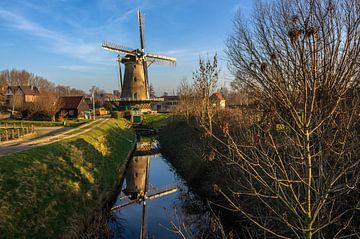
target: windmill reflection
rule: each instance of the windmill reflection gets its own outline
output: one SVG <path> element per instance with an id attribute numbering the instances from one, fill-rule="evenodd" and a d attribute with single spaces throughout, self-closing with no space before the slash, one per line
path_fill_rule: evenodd
<path id="1" fill-rule="evenodd" d="M 150 158 L 150 156 L 134 156 L 129 163 L 125 178 L 126 180 L 126 187 L 123 191 L 126 196 L 127 196 L 132 200 L 142 198 L 145 196 L 147 176 L 147 170 Z"/>
<path id="2" fill-rule="evenodd" d="M 128 165 L 125 175 L 125 179 L 126 185 L 125 189 L 123 190 L 124 196 L 120 195 L 120 204 L 112 208 L 111 211 L 114 212 L 122 208 L 142 202 L 142 216 L 141 225 L 140 238 L 146 238 L 147 230 L 147 205 L 146 201 L 153 199 L 176 192 L 178 187 L 171 185 L 166 185 L 162 188 L 153 188 L 152 190 L 148 190 L 149 184 L 150 162 L 151 156 L 157 153 L 157 150 L 152 147 L 152 143 L 148 141 L 141 141 L 137 143 L 137 149 L 134 154 Z"/>

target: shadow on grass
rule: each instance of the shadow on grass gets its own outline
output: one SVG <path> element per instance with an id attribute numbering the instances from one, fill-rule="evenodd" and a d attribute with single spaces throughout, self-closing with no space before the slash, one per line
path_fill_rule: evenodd
<path id="1" fill-rule="evenodd" d="M 101 209 L 105 203 L 113 194 L 120 181 L 128 152 L 132 149 L 133 144 L 124 138 L 134 139 L 134 134 L 131 128 L 119 128 L 118 122 L 113 122 L 77 138 L 40 147 L 24 152 L 0 157 L 0 238 L 56 238 L 63 237 L 64 233 L 84 230 L 88 227 L 86 221 L 79 223 L 84 217 L 94 214 L 94 209 Z"/>

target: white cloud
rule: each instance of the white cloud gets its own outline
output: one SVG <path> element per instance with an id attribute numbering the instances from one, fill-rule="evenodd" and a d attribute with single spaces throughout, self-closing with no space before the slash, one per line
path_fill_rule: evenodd
<path id="1" fill-rule="evenodd" d="M 135 14 L 133 13 L 136 13 L 138 9 L 137 8 L 133 8 L 121 14 L 117 13 L 118 14 L 114 15 L 107 20 L 107 24 L 111 24 L 113 25 L 119 22 L 122 22 L 126 20 L 130 17 L 133 17 L 135 21 Z"/>
<path id="2" fill-rule="evenodd" d="M 108 59 L 103 51 L 100 46 L 100 43 L 85 43 L 80 40 L 70 37 L 55 31 L 50 30 L 46 28 L 41 25 L 31 21 L 22 16 L 10 11 L 5 10 L 0 8 L 0 18 L 7 22 L 8 26 L 21 31 L 48 41 L 49 47 L 50 45 L 52 51 L 74 58 L 79 59 L 86 62 L 97 64 L 109 64 Z"/>

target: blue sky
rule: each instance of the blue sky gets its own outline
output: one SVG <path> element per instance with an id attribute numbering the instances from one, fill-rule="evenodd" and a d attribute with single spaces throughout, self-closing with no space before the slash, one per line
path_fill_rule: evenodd
<path id="1" fill-rule="evenodd" d="M 140 1 L 130 0 L 0 0 L 0 70 L 16 68 L 27 70 L 44 77 L 57 84 L 63 84 L 87 90 L 93 85 L 109 91 L 118 88 L 117 80 L 116 53 L 106 51 L 101 48 L 102 41 L 106 40 L 134 48 L 139 47 L 139 38 L 136 11 L 140 9 L 145 13 L 145 30 L 146 52 L 166 55 L 178 58 L 176 67 L 152 65 L 149 69 L 149 78 L 158 95 L 165 91 L 171 93 L 175 90 L 182 78 L 186 77 L 191 81 L 192 73 L 196 68 L 199 56 L 212 56 L 216 51 L 219 55 L 222 73 L 221 80 L 226 83 L 232 77 L 227 73 L 225 58 L 223 51 L 226 38 L 232 30 L 232 19 L 239 8 L 246 13 L 250 12 L 252 0 L 146 0 Z"/>

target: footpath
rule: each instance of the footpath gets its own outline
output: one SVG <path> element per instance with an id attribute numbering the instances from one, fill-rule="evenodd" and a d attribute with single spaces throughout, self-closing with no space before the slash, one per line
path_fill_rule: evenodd
<path id="1" fill-rule="evenodd" d="M 41 146 L 68 139 L 76 137 L 89 131 L 106 123 L 110 119 L 98 119 L 100 120 L 93 121 L 75 128 L 70 128 L 65 127 L 61 128 L 57 127 L 53 130 L 48 130 L 44 133 L 32 138 L 25 138 L 13 141 L 4 142 L 0 144 L 0 156 L 12 153 L 15 153 Z"/>

